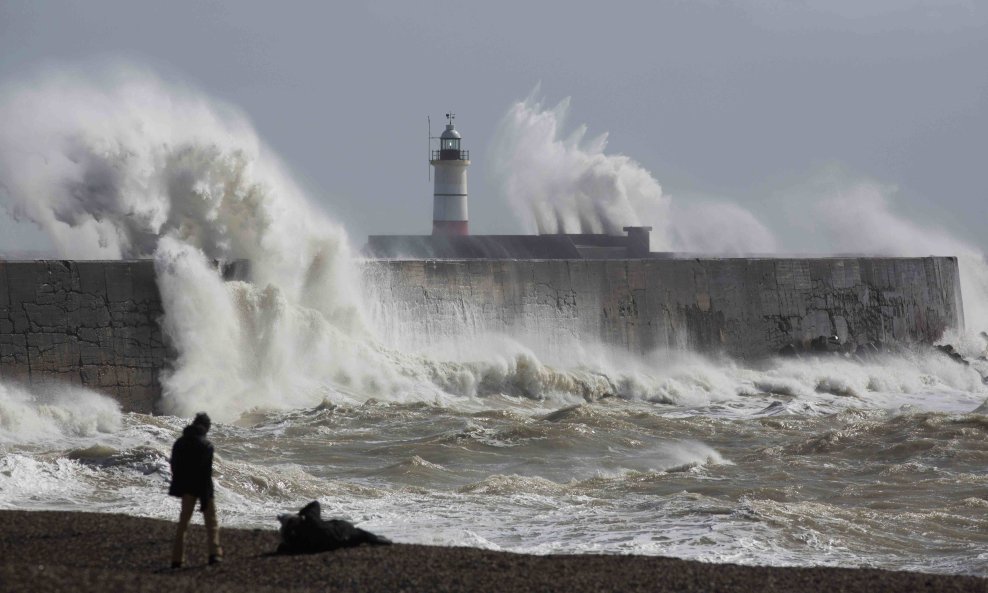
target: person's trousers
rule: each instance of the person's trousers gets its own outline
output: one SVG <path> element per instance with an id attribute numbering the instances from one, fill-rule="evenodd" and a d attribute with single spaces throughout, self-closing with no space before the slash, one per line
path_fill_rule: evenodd
<path id="1" fill-rule="evenodd" d="M 185 538 L 188 526 L 192 517 L 198 497 L 191 495 L 183 495 L 181 501 L 181 511 L 173 548 L 172 559 L 173 564 L 177 563 L 182 564 L 185 559 Z M 214 498 L 210 498 L 203 506 L 202 511 L 207 532 L 209 556 L 222 556 L 222 550 L 219 543 L 219 532 L 215 508 Z"/>

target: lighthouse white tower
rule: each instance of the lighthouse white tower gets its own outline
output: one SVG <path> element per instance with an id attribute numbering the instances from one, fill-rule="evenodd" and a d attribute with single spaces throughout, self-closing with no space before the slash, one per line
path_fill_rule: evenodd
<path id="1" fill-rule="evenodd" d="M 448 124 L 440 137 L 440 149 L 432 151 L 430 163 L 435 169 L 433 231 L 433 235 L 468 236 L 468 195 L 466 170 L 470 163 L 469 152 L 461 149 L 461 135 L 454 129 L 453 121 L 455 114 L 447 113 Z"/>

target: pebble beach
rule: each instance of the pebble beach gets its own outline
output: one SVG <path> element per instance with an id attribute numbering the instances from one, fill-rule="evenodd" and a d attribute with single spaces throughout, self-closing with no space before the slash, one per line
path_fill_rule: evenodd
<path id="1" fill-rule="evenodd" d="M 488 592 L 555 591 L 575 593 L 597 591 L 648 592 L 784 592 L 809 591 L 878 593 L 883 591 L 988 592 L 988 580 L 974 576 L 937 575 L 869 569 L 743 566 L 630 555 L 529 555 L 465 548 L 397 544 L 379 547 L 362 547 L 309 555 L 285 556 L 273 555 L 280 538 L 274 524 L 270 530 L 223 529 L 224 563 L 207 566 L 204 529 L 200 524 L 190 527 L 187 566 L 177 570 L 170 569 L 168 559 L 174 522 L 112 514 L 38 511 L 0 511 L 0 590 L 9 593 L 100 592 L 145 593 L 207 590 L 221 592 Z"/>

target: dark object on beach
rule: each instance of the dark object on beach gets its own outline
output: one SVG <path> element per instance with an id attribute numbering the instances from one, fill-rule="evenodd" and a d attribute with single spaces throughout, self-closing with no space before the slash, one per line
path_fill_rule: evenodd
<path id="1" fill-rule="evenodd" d="M 313 501 L 304 507 L 296 514 L 283 514 L 278 516 L 281 526 L 280 531 L 282 540 L 277 549 L 278 554 L 299 554 L 316 553 L 367 544 L 372 545 L 391 545 L 390 540 L 356 527 L 348 521 L 339 519 L 323 520 L 321 516 L 321 508 L 318 501 Z"/>

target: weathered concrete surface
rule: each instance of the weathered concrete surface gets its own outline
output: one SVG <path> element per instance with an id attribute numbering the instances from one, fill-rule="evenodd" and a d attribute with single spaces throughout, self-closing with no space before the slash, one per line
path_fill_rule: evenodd
<path id="1" fill-rule="evenodd" d="M 788 344 L 806 344 L 815 337 L 836 335 L 849 346 L 877 343 L 933 343 L 949 328 L 963 326 L 957 258 L 861 258 L 777 259 L 646 259 L 591 261 L 432 260 L 368 262 L 364 274 L 390 307 L 391 322 L 408 325 L 406 333 L 432 339 L 459 327 L 478 331 L 512 331 L 537 336 L 545 343 L 593 339 L 643 353 L 658 348 L 684 348 L 704 352 L 723 352 L 742 359 L 772 355 Z"/>
<path id="2" fill-rule="evenodd" d="M 165 366 L 167 357 L 158 323 L 162 310 L 152 262 L 90 262 L 62 261 L 0 262 L 0 379 L 38 385 L 65 383 L 84 386 L 112 395 L 129 411 L 151 412 L 160 395 L 159 372 Z"/>
<path id="3" fill-rule="evenodd" d="M 955 258 L 922 258 L 542 260 L 470 260 L 367 261 L 363 270 L 394 326 L 427 340 L 456 331 L 497 331 L 536 336 L 565 347 L 574 339 L 600 341 L 640 353 L 667 346 L 751 358 L 770 355 L 789 343 L 804 343 L 818 336 L 837 334 L 845 344 L 935 342 L 947 328 L 963 325 L 958 266 Z M 153 412 L 161 394 L 160 373 L 169 363 L 169 354 L 157 322 L 163 313 L 152 262 L 0 261 L 0 379 L 39 385 L 62 383 L 82 385 L 114 396 L 127 411 Z"/>

